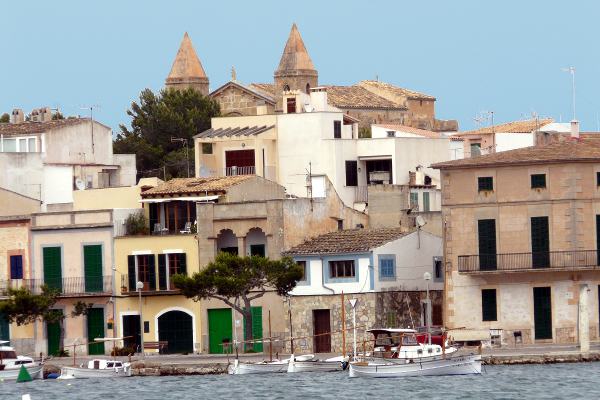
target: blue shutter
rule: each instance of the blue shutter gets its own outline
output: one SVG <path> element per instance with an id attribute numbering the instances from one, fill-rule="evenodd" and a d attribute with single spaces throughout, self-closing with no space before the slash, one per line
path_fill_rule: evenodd
<path id="1" fill-rule="evenodd" d="M 15 256 L 10 256 L 10 263 L 11 279 L 23 279 L 23 274 L 22 255 L 13 255 Z"/>

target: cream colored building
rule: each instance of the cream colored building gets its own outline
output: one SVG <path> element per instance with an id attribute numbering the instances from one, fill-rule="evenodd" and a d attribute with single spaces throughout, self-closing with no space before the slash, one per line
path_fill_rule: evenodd
<path id="1" fill-rule="evenodd" d="M 589 321 L 589 337 L 598 340 L 600 276 L 600 139 L 578 139 L 576 129 L 573 137 L 563 142 L 502 152 L 436 164 L 441 171 L 442 189 L 442 214 L 444 230 L 444 255 L 446 264 L 445 297 L 445 324 L 450 328 L 487 329 L 504 344 L 525 343 L 575 343 L 582 332 L 578 331 L 579 321 Z M 582 312 L 577 311 L 580 304 L 588 303 Z"/>

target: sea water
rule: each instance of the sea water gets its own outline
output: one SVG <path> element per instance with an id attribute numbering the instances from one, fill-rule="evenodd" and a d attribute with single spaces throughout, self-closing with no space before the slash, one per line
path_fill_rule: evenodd
<path id="1" fill-rule="evenodd" d="M 196 399 L 241 399 L 245 400 L 262 399 L 349 399 L 554 399 L 600 399 L 600 363 L 504 366 L 487 366 L 481 376 L 459 376 L 373 379 L 365 378 L 349 378 L 346 372 L 249 375 L 237 375 L 115 378 L 105 379 L 85 379 L 64 381 L 50 380 L 17 384 L 6 382 L 0 383 L 0 399 L 21 399 L 22 394 L 29 394 L 32 400 L 72 399 L 99 400 L 114 399 L 137 400 Z"/>

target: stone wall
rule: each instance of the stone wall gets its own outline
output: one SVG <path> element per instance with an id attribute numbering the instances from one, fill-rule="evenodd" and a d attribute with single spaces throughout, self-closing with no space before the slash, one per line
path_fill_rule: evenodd
<path id="1" fill-rule="evenodd" d="M 245 116 L 257 115 L 257 108 L 260 104 L 266 106 L 266 114 L 274 114 L 274 106 L 271 104 L 265 103 L 265 100 L 261 99 L 238 87 L 232 85 L 211 96 L 215 100 L 220 104 L 221 115 L 226 116 L 244 115 Z"/>

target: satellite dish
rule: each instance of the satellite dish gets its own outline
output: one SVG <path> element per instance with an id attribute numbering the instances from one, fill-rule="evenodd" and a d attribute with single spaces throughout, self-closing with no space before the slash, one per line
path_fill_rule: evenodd
<path id="1" fill-rule="evenodd" d="M 78 190 L 85 190 L 86 186 L 85 183 L 82 179 L 78 178 L 77 178 L 75 182 L 75 184 Z"/>
<path id="2" fill-rule="evenodd" d="M 426 222 L 422 216 L 420 215 L 418 215 L 415 219 L 416 225 L 419 227 L 423 227 L 426 223 Z"/>

